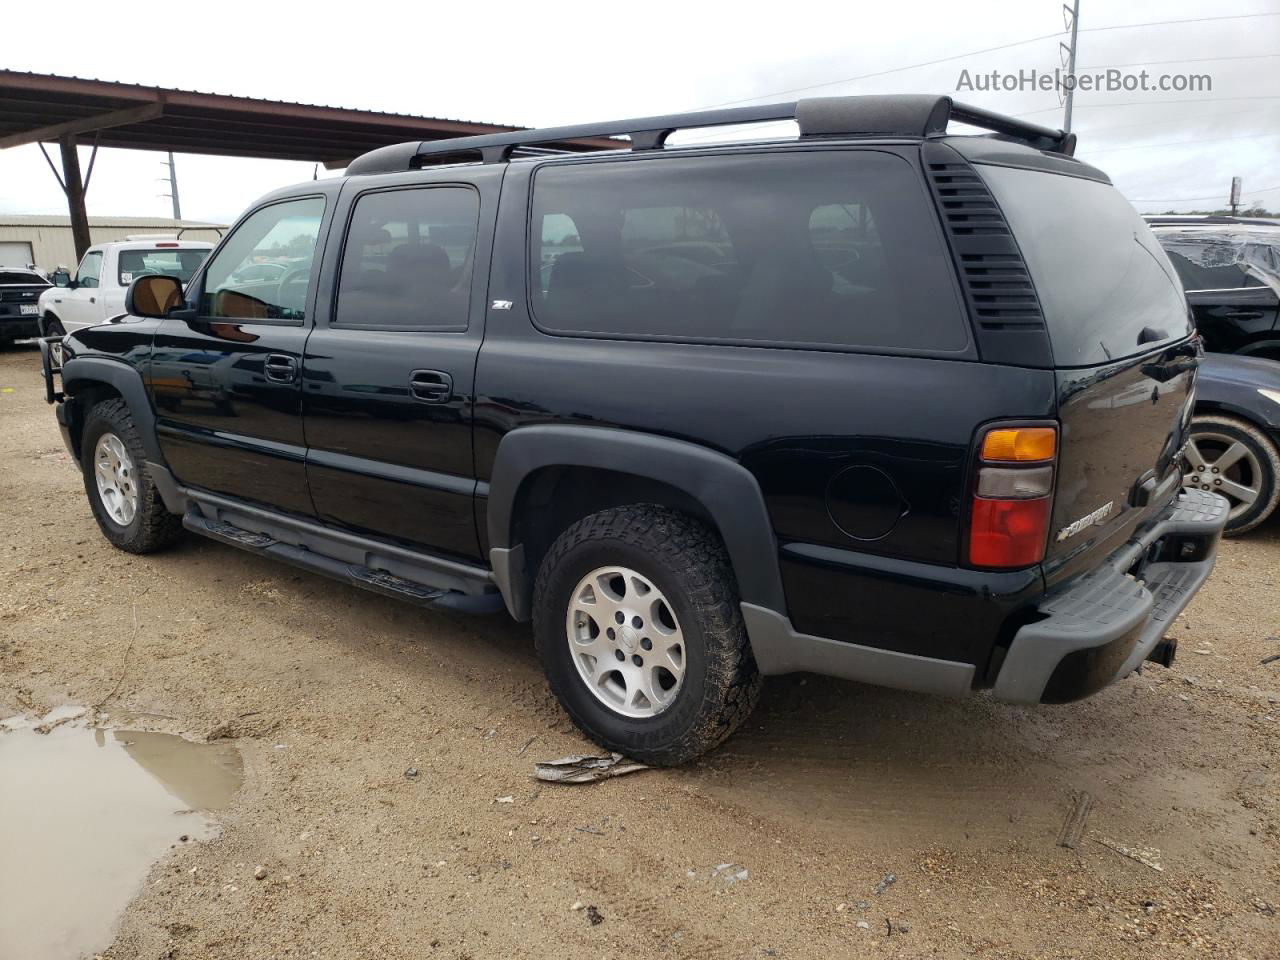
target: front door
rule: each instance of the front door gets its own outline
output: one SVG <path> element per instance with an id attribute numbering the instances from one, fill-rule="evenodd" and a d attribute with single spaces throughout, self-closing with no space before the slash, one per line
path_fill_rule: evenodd
<path id="1" fill-rule="evenodd" d="M 326 223 L 326 208 L 340 188 L 317 184 L 316 194 L 274 202 L 253 211 L 237 225 L 187 291 L 193 309 L 163 321 L 155 337 L 150 379 L 153 401 L 157 409 L 159 442 L 170 467 L 180 483 L 304 515 L 314 515 L 305 476 L 305 448 L 300 407 L 300 375 L 318 269 L 317 242 Z M 267 277 L 245 268 L 258 263 L 274 263 L 281 268 Z"/>
<path id="2" fill-rule="evenodd" d="M 101 292 L 99 288 L 103 266 L 104 255 L 101 249 L 89 249 L 81 261 L 74 279 L 74 286 L 62 290 L 54 301 L 65 331 L 70 332 L 102 322 L 103 313 L 97 302 Z"/>
<path id="3" fill-rule="evenodd" d="M 448 183 L 443 172 L 423 173 L 423 181 L 405 188 L 402 175 L 391 182 L 370 177 L 359 194 L 345 194 L 338 216 L 348 222 L 344 244 L 326 256 L 326 276 L 336 272 L 338 283 L 330 309 L 319 309 L 317 326 L 308 343 L 303 373 L 303 408 L 308 447 L 307 477 L 318 516 L 324 522 L 412 546 L 466 558 L 480 557 L 472 508 L 475 484 L 471 447 L 473 376 L 480 339 L 489 239 L 501 169 L 471 171 L 468 184 Z"/>

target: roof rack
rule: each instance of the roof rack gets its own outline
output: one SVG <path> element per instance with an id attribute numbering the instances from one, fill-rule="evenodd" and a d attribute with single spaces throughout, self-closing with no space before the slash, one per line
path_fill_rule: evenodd
<path id="1" fill-rule="evenodd" d="M 849 97 L 816 98 L 780 103 L 500 133 L 444 140 L 402 143 L 380 148 L 356 158 L 346 169 L 348 176 L 396 172 L 433 165 L 471 160 L 486 163 L 506 162 L 516 154 L 540 148 L 571 152 L 611 149 L 639 151 L 662 149 L 668 137 L 677 130 L 789 120 L 798 121 L 801 138 L 867 136 L 931 137 L 944 135 L 951 120 L 988 130 L 1001 137 L 1069 156 L 1074 153 L 1076 136 L 968 105 L 954 103 L 950 97 L 933 95 L 872 95 Z M 600 139 L 626 136 L 629 140 L 604 141 Z"/>

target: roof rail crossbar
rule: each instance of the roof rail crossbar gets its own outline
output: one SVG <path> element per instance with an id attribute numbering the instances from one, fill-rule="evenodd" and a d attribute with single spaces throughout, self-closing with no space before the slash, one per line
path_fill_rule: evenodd
<path id="1" fill-rule="evenodd" d="M 1070 155 L 1074 152 L 1075 136 L 978 108 L 955 103 L 946 95 L 873 95 L 849 97 L 813 98 L 807 100 L 499 133 L 443 140 L 391 145 L 360 156 L 347 167 L 347 174 L 395 173 L 411 168 L 470 159 L 488 163 L 507 162 L 515 152 L 538 148 L 572 152 L 607 149 L 653 150 L 663 148 L 668 137 L 677 130 L 796 120 L 802 137 L 869 136 L 931 137 L 945 134 L 949 120 L 957 120 L 1036 147 Z"/>

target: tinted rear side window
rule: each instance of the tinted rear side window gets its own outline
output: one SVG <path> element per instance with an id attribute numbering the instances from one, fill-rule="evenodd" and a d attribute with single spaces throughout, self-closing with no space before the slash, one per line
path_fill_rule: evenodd
<path id="1" fill-rule="evenodd" d="M 357 199 L 343 252 L 335 325 L 396 329 L 435 330 L 466 329 L 479 206 L 478 194 L 466 187 L 439 186 L 365 194 Z"/>
<path id="2" fill-rule="evenodd" d="M 991 189 L 1011 227 L 1034 282 L 1048 327 L 1056 366 L 1093 366 L 1148 350 L 1161 343 L 1181 338 L 1191 333 L 1190 316 L 1177 274 L 1145 222 L 1113 186 L 1092 180 L 1014 168 L 980 165 L 976 168 Z"/>
<path id="3" fill-rule="evenodd" d="M 899 156 L 873 151 L 829 151 L 647 160 L 547 166 L 535 175 L 531 240 L 531 289 L 535 319 L 546 330 L 583 335 L 943 352 L 962 351 L 970 341 L 949 261 L 918 173 Z"/>

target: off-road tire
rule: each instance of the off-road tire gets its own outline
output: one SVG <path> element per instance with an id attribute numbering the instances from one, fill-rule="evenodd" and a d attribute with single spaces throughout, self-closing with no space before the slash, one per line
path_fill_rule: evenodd
<path id="1" fill-rule="evenodd" d="M 180 538 L 183 530 L 181 517 L 167 510 L 145 466 L 145 453 L 141 440 L 126 403 L 121 398 L 101 401 L 90 410 L 82 435 L 81 462 L 84 485 L 94 516 L 104 536 L 115 546 L 128 552 L 143 554 L 160 550 L 171 545 Z M 108 431 L 120 438 L 133 462 L 138 491 L 138 508 L 130 523 L 123 526 L 110 517 L 103 505 L 94 476 L 94 453 L 99 438 Z"/>
<path id="2" fill-rule="evenodd" d="M 543 558 L 535 581 L 533 618 L 535 646 L 552 690 L 577 727 L 605 748 L 653 765 L 668 766 L 684 763 L 722 743 L 749 715 L 758 698 L 761 683 L 741 615 L 736 581 L 725 548 L 716 533 L 685 514 L 657 505 L 640 504 L 604 510 L 576 522 L 561 534 Z M 565 624 L 572 592 L 582 577 L 600 566 L 623 565 L 650 579 L 668 600 L 685 636 L 686 673 L 674 702 L 658 715 L 639 719 L 623 716 L 599 701 L 586 686 L 572 660 Z"/>
<path id="3" fill-rule="evenodd" d="M 1201 427 L 1207 432 L 1224 434 L 1244 444 L 1256 458 L 1261 468 L 1262 475 L 1259 479 L 1259 496 L 1249 508 L 1230 520 L 1224 532 L 1225 536 L 1235 536 L 1250 531 L 1269 518 L 1280 504 L 1280 453 L 1273 442 L 1261 431 L 1246 421 L 1234 417 L 1214 415 L 1196 415 L 1190 428 L 1193 437 Z"/>

